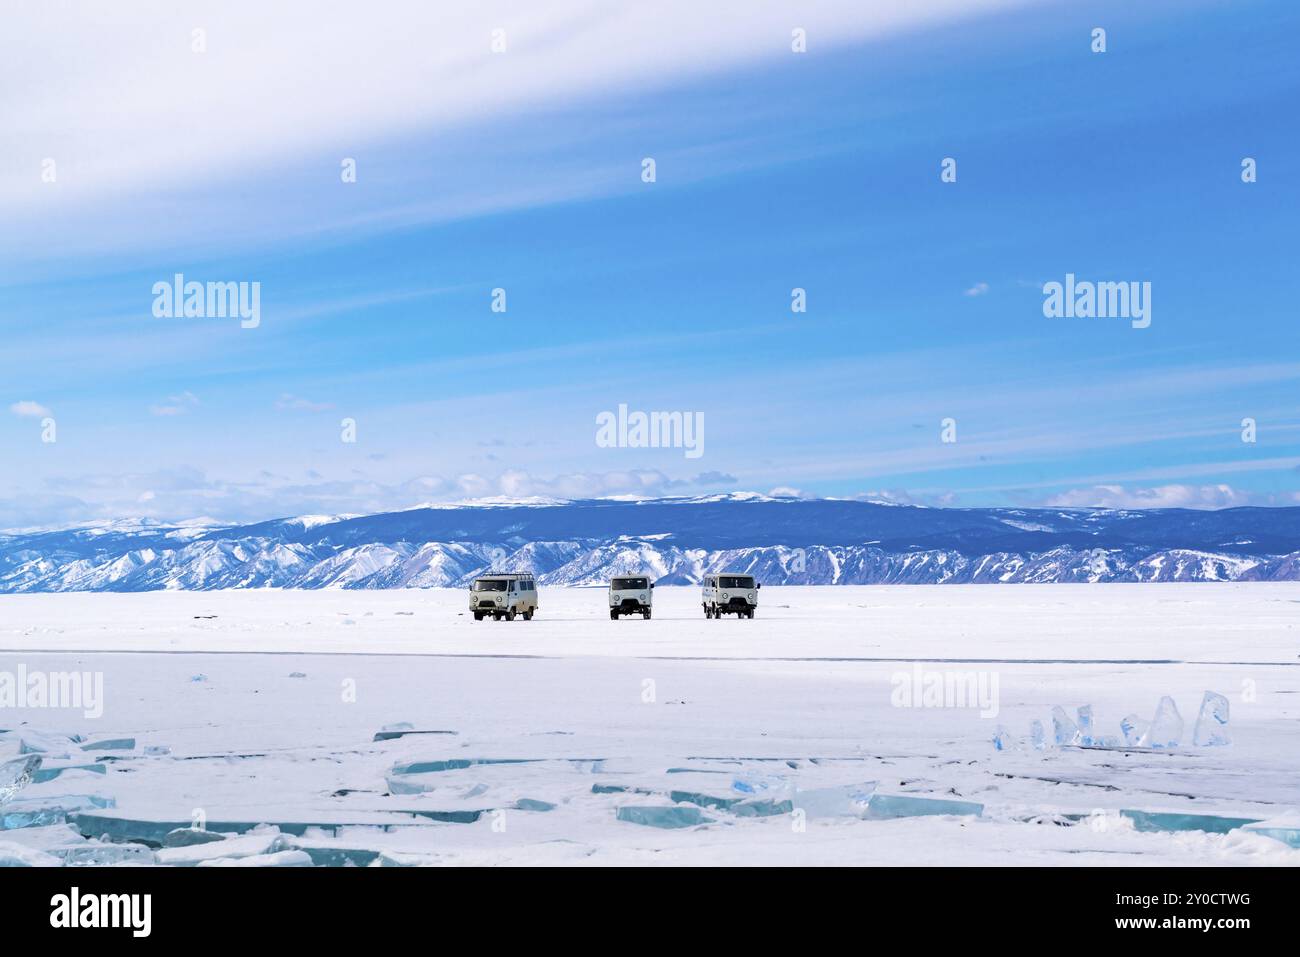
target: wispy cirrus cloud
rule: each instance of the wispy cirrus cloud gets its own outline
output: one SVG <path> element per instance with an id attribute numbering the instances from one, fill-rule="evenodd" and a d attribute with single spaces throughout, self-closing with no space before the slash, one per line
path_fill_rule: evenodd
<path id="1" fill-rule="evenodd" d="M 276 193 L 288 190 L 293 199 L 264 191 L 239 214 L 246 217 L 274 200 L 274 214 L 258 222 L 262 240 L 320 228 L 322 219 L 302 216 L 313 183 L 335 179 L 344 156 L 358 160 L 362 184 L 370 180 L 391 144 L 626 93 L 679 84 L 789 55 L 793 28 L 805 30 L 810 48 L 822 54 L 856 43 L 1043 0 L 886 0 L 870 4 L 809 0 L 792 9 L 784 0 L 662 0 L 654 4 L 594 4 L 586 0 L 492 0 L 471 4 L 433 4 L 417 0 L 391 0 L 378 12 L 309 0 L 254 5 L 195 0 L 181 8 L 164 0 L 140 0 L 125 17 L 80 4 L 72 17 L 57 4 L 19 5 L 8 11 L 0 58 L 6 66 L 0 108 L 10 129 L 23 130 L 32 147 L 0 158 L 0 214 L 41 217 L 76 241 L 74 221 L 96 235 L 120 231 L 121 219 L 102 219 L 94 207 L 114 208 L 185 192 L 188 206 L 205 208 L 204 222 L 232 227 L 229 198 L 212 201 L 211 183 L 263 176 L 270 169 L 318 172 L 303 176 L 276 176 Z M 502 208 L 520 208 L 591 195 L 593 180 L 607 191 L 612 182 L 591 165 L 568 176 L 498 181 L 471 198 L 464 189 L 438 191 L 457 199 L 413 209 L 405 187 L 389 192 L 385 202 L 331 212 L 331 225 L 385 220 L 422 221 Z M 414 172 L 384 160 L 382 180 L 409 184 Z M 93 120 L 111 111 L 114 123 L 108 132 Z M 151 215 L 138 215 L 158 237 L 160 223 Z M 365 82 L 357 82 L 357 64 L 364 64 Z M 50 160 L 56 178 L 42 176 Z"/>
<path id="2" fill-rule="evenodd" d="M 180 416 L 185 414 L 194 407 L 200 404 L 199 398 L 188 390 L 168 397 L 166 402 L 150 406 L 151 415 L 162 417 Z"/>
<path id="3" fill-rule="evenodd" d="M 289 393 L 283 393 L 274 405 L 278 411 L 291 411 L 322 412 L 334 409 L 334 404 L 325 402 L 318 402 Z"/>

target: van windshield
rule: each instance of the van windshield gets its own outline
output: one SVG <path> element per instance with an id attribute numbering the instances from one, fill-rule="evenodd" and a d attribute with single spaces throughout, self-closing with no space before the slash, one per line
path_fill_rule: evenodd
<path id="1" fill-rule="evenodd" d="M 647 588 L 648 580 L 642 577 L 640 578 L 616 578 L 611 581 L 611 588 L 615 590 L 642 590 Z"/>
<path id="2" fill-rule="evenodd" d="M 750 576 L 721 576 L 719 579 L 719 587 L 726 589 L 752 589 L 754 586 L 754 579 Z"/>
<path id="3" fill-rule="evenodd" d="M 477 592 L 492 591 L 507 591 L 507 581 L 498 579 L 482 579 L 477 580 L 473 583 L 472 590 Z"/>

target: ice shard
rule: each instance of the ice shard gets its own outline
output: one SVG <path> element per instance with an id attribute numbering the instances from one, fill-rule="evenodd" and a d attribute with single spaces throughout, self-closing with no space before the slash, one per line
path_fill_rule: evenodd
<path id="1" fill-rule="evenodd" d="M 1256 822 L 1243 826 L 1243 831 L 1259 834 L 1281 842 L 1293 848 L 1300 849 L 1300 816 L 1293 814 Z"/>
<path id="2" fill-rule="evenodd" d="M 541 800 L 528 798 L 519 798 L 515 805 L 516 810 L 539 812 L 546 812 L 554 809 L 557 805 L 553 803 Z"/>
<path id="3" fill-rule="evenodd" d="M 42 732 L 27 727 L 14 733 L 19 742 L 19 753 L 25 754 L 32 753 L 44 754 L 48 757 L 69 757 L 71 744 L 80 743 L 83 739 L 78 735 L 71 735 L 54 732 Z"/>
<path id="4" fill-rule="evenodd" d="M 1130 714 L 1121 721 L 1121 728 L 1125 744 L 1129 747 L 1136 747 L 1141 746 L 1144 737 L 1151 724 L 1136 714 Z"/>
<path id="5" fill-rule="evenodd" d="M 1039 720 L 1035 719 L 1031 724 L 1030 735 L 1032 747 L 1036 750 L 1043 750 L 1045 747 L 1045 733 L 1043 723 Z"/>
<path id="6" fill-rule="evenodd" d="M 1014 740 L 1009 731 L 1004 726 L 999 725 L 993 737 L 993 743 L 996 750 L 1001 751 L 1010 750 L 1014 744 Z"/>
<path id="7" fill-rule="evenodd" d="M 11 867 L 55 867 L 60 866 L 62 862 L 56 857 L 43 851 L 12 842 L 0 841 L 0 868 Z"/>
<path id="8" fill-rule="evenodd" d="M 268 854 L 239 858 L 224 858 L 199 862 L 198 867 L 312 867 L 313 863 L 311 856 L 303 850 L 291 849 Z"/>
<path id="9" fill-rule="evenodd" d="M 408 762 L 394 765 L 389 774 L 396 775 L 407 775 L 437 773 L 456 770 L 461 770 L 480 765 L 501 765 L 535 763 L 544 760 L 539 758 L 509 759 L 474 759 L 445 759 Z"/>
<path id="10" fill-rule="evenodd" d="M 1120 814 L 1133 822 L 1136 830 L 1144 832 L 1203 831 L 1210 833 L 1223 834 L 1244 826 L 1258 823 L 1259 819 L 1229 817 L 1215 815 L 1189 814 L 1147 811 L 1132 809 L 1121 809 Z"/>
<path id="11" fill-rule="evenodd" d="M 983 804 L 965 801 L 896 795 L 873 794 L 869 800 L 867 816 L 874 819 L 888 819 L 906 817 L 941 815 L 980 816 L 983 810 Z"/>
<path id="12" fill-rule="evenodd" d="M 156 859 L 159 864 L 178 866 L 194 866 L 206 861 L 221 859 L 230 860 L 239 858 L 278 853 L 291 848 L 286 837 L 274 828 L 254 830 L 240 836 L 231 836 L 219 841 L 195 845 L 164 847 L 156 852 Z"/>
<path id="13" fill-rule="evenodd" d="M 673 790 L 668 793 L 669 800 L 678 803 L 687 803 L 718 810 L 728 810 L 745 799 L 734 797 L 721 797 L 699 792 L 680 790 Z"/>
<path id="14" fill-rule="evenodd" d="M 65 822 L 67 813 L 65 809 L 56 807 L 33 807 L 20 810 L 11 809 L 0 816 L 0 830 L 13 830 L 30 827 L 43 827 Z"/>
<path id="15" fill-rule="evenodd" d="M 1084 705 L 1077 709 L 1078 728 L 1082 745 L 1089 746 L 1094 744 L 1093 714 L 1091 705 Z"/>
<path id="16" fill-rule="evenodd" d="M 43 762 L 38 770 L 34 771 L 32 777 L 32 783 L 39 784 L 56 779 L 65 773 L 76 771 L 82 771 L 101 775 L 106 774 L 107 769 L 105 765 L 101 763 L 52 765 L 48 762 Z M 0 796 L 0 803 L 2 803 L 2 796 Z M 1 779 L 4 774 L 0 774 Z"/>
<path id="17" fill-rule="evenodd" d="M 1079 744 L 1081 738 L 1079 728 L 1068 716 L 1058 704 L 1052 708 L 1052 717 L 1054 736 L 1054 740 L 1057 746 L 1067 746 Z"/>
<path id="18" fill-rule="evenodd" d="M 62 823 L 84 809 L 101 809 L 112 808 L 115 803 L 112 798 L 99 795 L 53 795 L 37 798 L 12 801 L 4 807 L 3 816 L 0 816 L 0 829 L 9 830 L 30 827 L 40 827 Z"/>
<path id="19" fill-rule="evenodd" d="M 301 844 L 295 848 L 304 852 L 310 857 L 313 866 L 322 867 L 369 867 L 381 858 L 380 851 L 356 847 L 338 847 L 321 844 Z"/>
<path id="20" fill-rule="evenodd" d="M 98 840 L 92 840 L 81 843 L 49 849 L 49 853 L 60 858 L 65 866 L 116 866 L 126 864 L 136 864 L 151 865 L 156 863 L 153 851 L 143 844 L 102 842 Z"/>
<path id="21" fill-rule="evenodd" d="M 24 754 L 4 761 L 0 764 L 0 805 L 7 803 L 24 787 L 31 782 L 41 766 L 43 758 L 38 754 Z"/>
<path id="22" fill-rule="evenodd" d="M 793 782 L 781 775 L 750 773 L 733 779 L 732 788 L 736 792 L 749 795 L 772 794 L 789 794 L 793 789 Z M 694 773 L 713 773 L 698 771 Z"/>
<path id="23" fill-rule="evenodd" d="M 796 790 L 791 802 L 795 808 L 802 809 L 810 818 L 835 817 L 865 818 L 868 814 L 870 802 L 875 791 L 876 781 L 871 781 L 852 785 Z"/>
<path id="24" fill-rule="evenodd" d="M 730 813 L 739 817 L 764 817 L 788 814 L 794 810 L 793 803 L 790 799 L 780 800 L 772 798 L 755 798 L 742 801 L 730 808 Z"/>
<path id="25" fill-rule="evenodd" d="M 618 820 L 657 828 L 676 829 L 712 823 L 714 819 L 706 816 L 698 807 L 676 806 L 625 806 L 617 809 L 616 816 Z"/>
<path id="26" fill-rule="evenodd" d="M 1159 749 L 1177 747 L 1181 740 L 1184 728 L 1184 722 L 1173 699 L 1167 695 L 1161 698 L 1151 724 L 1141 742 L 1143 746 Z"/>
<path id="27" fill-rule="evenodd" d="M 724 797 L 689 791 L 674 790 L 669 792 L 669 799 L 675 802 L 692 804 L 711 809 L 725 811 L 740 817 L 764 817 L 788 813 L 794 808 L 790 801 L 771 796 L 731 797 Z"/>
<path id="28" fill-rule="evenodd" d="M 162 842 L 164 848 L 185 847 L 210 843 L 225 840 L 227 835 L 193 827 L 175 829 L 167 833 Z"/>
<path id="29" fill-rule="evenodd" d="M 1194 744 L 1198 746 L 1220 746 L 1230 744 L 1230 738 L 1226 730 L 1229 718 L 1229 703 L 1227 698 L 1215 692 L 1206 691 L 1201 706 L 1194 731 Z"/>

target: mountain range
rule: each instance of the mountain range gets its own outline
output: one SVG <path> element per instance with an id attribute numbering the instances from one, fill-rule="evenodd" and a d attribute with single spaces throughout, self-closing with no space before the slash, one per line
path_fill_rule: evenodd
<path id="1" fill-rule="evenodd" d="M 985 583 L 1300 580 L 1300 508 L 1161 509 L 935 508 L 855 500 L 775 498 L 745 492 L 688 498 L 488 501 L 428 506 L 370 515 L 302 516 L 239 526 L 205 519 L 179 523 L 133 520 L 0 532 L 0 593 L 243 588 L 379 588 L 461 586 L 483 571 L 531 571 L 543 585 L 601 585 L 614 575 L 647 572 L 663 584 L 695 584 L 710 570 L 750 572 L 767 584 Z"/>

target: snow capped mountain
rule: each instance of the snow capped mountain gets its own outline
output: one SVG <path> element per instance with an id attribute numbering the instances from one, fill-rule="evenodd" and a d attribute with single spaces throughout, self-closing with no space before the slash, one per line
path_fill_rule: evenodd
<path id="1" fill-rule="evenodd" d="M 369 515 L 307 515 L 235 527 L 207 519 L 175 524 L 133 520 L 0 532 L 0 593 L 245 588 L 381 588 L 458 586 L 486 571 L 533 571 L 543 584 L 599 585 L 616 575 L 648 573 L 664 584 L 694 584 L 707 572 L 727 569 L 751 573 L 769 584 L 1003 583 L 1144 581 L 1300 580 L 1300 508 L 1238 508 L 1215 511 L 1184 510 L 943 509 L 851 500 L 812 500 L 735 493 L 675 499 L 519 500 L 495 499 Z"/>

